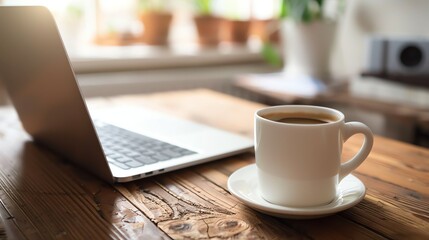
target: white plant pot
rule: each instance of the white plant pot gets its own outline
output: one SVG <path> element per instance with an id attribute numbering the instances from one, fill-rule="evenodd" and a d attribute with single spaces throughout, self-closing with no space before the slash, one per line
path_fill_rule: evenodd
<path id="1" fill-rule="evenodd" d="M 285 65 L 283 70 L 285 74 L 293 76 L 307 76 L 321 81 L 328 84 L 330 80 L 330 59 L 332 46 L 335 38 L 336 26 L 336 22 L 326 20 L 314 21 L 310 23 L 299 23 L 285 19 L 281 24 L 281 30 L 283 45 L 283 55 L 285 59 Z"/>

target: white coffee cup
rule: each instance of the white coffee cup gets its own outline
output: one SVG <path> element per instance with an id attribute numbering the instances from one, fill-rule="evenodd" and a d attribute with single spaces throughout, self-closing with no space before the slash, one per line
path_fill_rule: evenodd
<path id="1" fill-rule="evenodd" d="M 260 194 L 266 200 L 274 204 L 293 207 L 307 207 L 327 204 L 336 198 L 338 183 L 364 161 L 370 152 L 373 144 L 373 136 L 371 130 L 361 122 L 351 122 L 345 123 L 344 114 L 337 110 L 323 107 L 296 105 L 285 105 L 265 108 L 255 112 L 255 150 Z M 341 163 L 341 158 L 343 143 L 351 136 L 359 133 L 364 134 L 364 141 L 362 147 L 356 155 L 345 163 Z M 293 118 L 299 122 L 301 118 L 312 119 L 320 119 L 327 122 L 322 123 L 286 123 L 275 120 L 282 117 Z"/>

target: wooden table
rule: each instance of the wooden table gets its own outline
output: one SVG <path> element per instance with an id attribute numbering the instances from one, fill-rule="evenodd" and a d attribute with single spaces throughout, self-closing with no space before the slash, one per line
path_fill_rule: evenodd
<path id="1" fill-rule="evenodd" d="M 354 174 L 367 185 L 367 194 L 364 200 L 353 208 L 325 218 L 309 220 L 295 220 L 275 218 L 252 210 L 230 194 L 226 186 L 228 177 L 236 170 L 254 162 L 254 153 L 248 153 L 185 169 L 124 184 L 110 185 L 75 167 L 47 150 L 35 145 L 21 127 L 12 109 L 0 109 L 0 213 L 4 221 L 9 237 L 33 239 L 49 239 L 53 238 L 70 239 L 166 239 L 170 238 L 185 239 L 227 238 L 258 239 L 429 239 L 429 150 L 376 136 L 373 150 L 369 157 Z M 92 100 L 90 106 L 95 107 L 104 107 L 114 104 L 136 105 L 154 108 L 251 137 L 253 133 L 253 112 L 262 105 L 206 90 L 191 90 L 187 91 Z M 352 138 L 345 145 L 343 155 L 348 159 L 360 146 L 361 138 Z"/>

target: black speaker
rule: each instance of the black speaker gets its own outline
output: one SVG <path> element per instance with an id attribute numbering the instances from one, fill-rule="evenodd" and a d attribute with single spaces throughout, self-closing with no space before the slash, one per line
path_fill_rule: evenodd
<path id="1" fill-rule="evenodd" d="M 406 84 L 418 85 L 422 86 L 429 87 L 429 39 L 421 37 L 378 37 L 371 37 L 368 42 L 364 67 L 363 75 L 376 76 L 388 80 L 399 82 Z"/>

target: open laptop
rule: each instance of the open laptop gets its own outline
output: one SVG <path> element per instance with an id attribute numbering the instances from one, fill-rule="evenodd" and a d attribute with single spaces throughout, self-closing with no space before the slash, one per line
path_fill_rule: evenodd
<path id="1" fill-rule="evenodd" d="M 213 160 L 250 150 L 254 144 L 251 139 L 223 131 L 140 108 L 114 107 L 108 111 L 92 112 L 90 116 L 80 91 L 53 17 L 45 7 L 35 6 L 2 6 L 0 10 L 0 76 L 25 129 L 35 141 L 49 148 L 103 179 L 110 182 L 124 182 L 146 177 Z"/>

